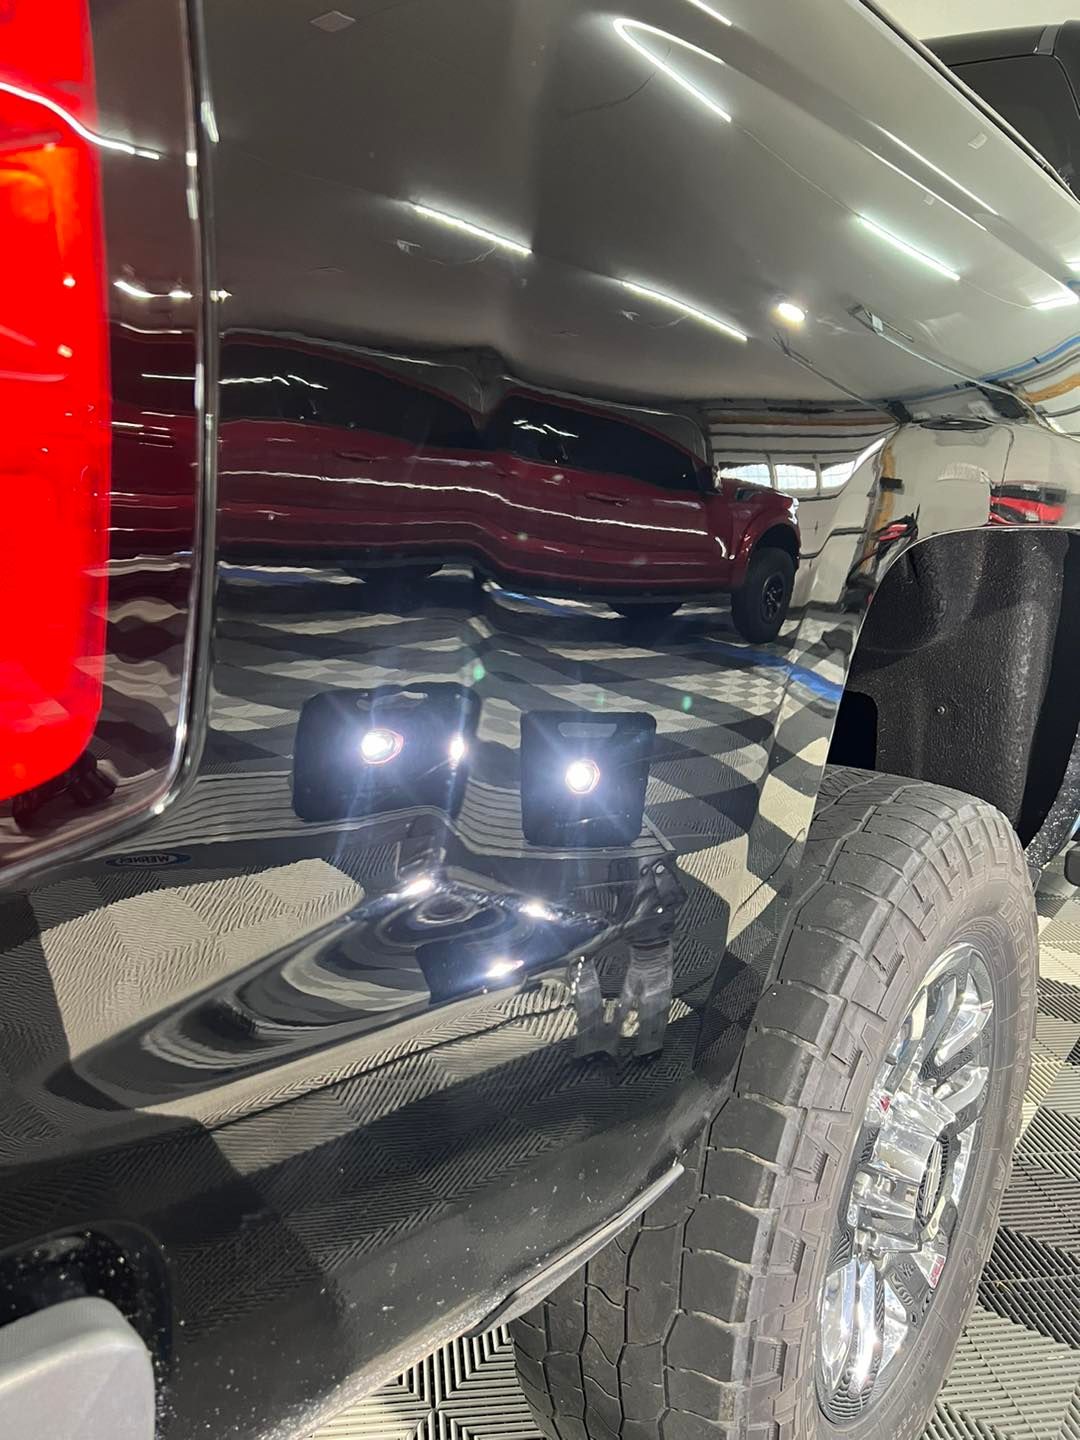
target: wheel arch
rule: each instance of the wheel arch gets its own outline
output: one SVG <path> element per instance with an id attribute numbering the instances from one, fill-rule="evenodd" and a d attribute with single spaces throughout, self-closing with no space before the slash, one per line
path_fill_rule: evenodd
<path id="1" fill-rule="evenodd" d="M 772 523 L 761 533 L 753 539 L 748 553 L 752 554 L 762 548 L 780 548 L 790 555 L 797 567 L 800 551 L 797 533 L 791 525 L 781 521 Z"/>
<path id="2" fill-rule="evenodd" d="M 1032 864 L 1043 865 L 1068 839 L 1080 808 L 1080 687 L 1075 678 L 1075 657 L 1080 651 L 1080 535 L 1035 526 L 1030 529 L 988 529 L 933 536 L 901 552 L 883 578 L 864 621 L 853 654 L 830 747 L 830 761 L 933 781 L 977 795 L 1000 808 L 1014 824 Z"/>

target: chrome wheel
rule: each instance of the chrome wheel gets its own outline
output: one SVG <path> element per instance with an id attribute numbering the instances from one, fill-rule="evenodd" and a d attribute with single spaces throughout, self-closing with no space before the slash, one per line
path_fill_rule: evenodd
<path id="1" fill-rule="evenodd" d="M 884 1395 L 923 1324 L 949 1262 L 950 1245 L 965 1203 L 992 1064 L 992 990 L 986 962 L 974 945 L 951 946 L 932 966 L 891 1045 L 873 1087 L 842 1202 L 820 1304 L 817 1379 L 819 1403 L 829 1420 L 845 1424 L 861 1416 Z"/>

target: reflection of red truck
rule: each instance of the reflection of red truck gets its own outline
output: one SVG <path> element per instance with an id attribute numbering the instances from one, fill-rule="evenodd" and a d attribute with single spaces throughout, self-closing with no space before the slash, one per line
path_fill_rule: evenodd
<path id="1" fill-rule="evenodd" d="M 450 561 L 463 561 L 501 582 L 544 593 L 598 597 L 624 614 L 652 618 L 674 611 L 684 600 L 732 591 L 735 622 L 748 638 L 761 641 L 776 635 L 787 611 L 799 551 L 794 502 L 770 490 L 712 478 L 699 431 L 683 417 L 617 407 L 587 407 L 510 384 L 486 412 L 477 382 L 462 369 L 407 361 L 380 360 L 248 339 L 224 346 L 220 394 L 219 538 L 227 558 L 334 562 L 370 580 L 391 572 L 418 579 Z M 160 430 L 119 438 L 168 448 L 167 391 L 179 381 L 165 363 L 138 372 L 142 387 L 161 387 Z"/>
<path id="2" fill-rule="evenodd" d="M 1030 484 L 997 485 L 992 489 L 989 520 L 991 524 L 1006 525 L 1023 525 L 1030 524 L 1051 525 L 1060 524 L 1065 512 L 1066 491 L 1059 487 Z"/>
<path id="3" fill-rule="evenodd" d="M 113 327 L 111 350 L 113 389 L 112 418 L 112 480 L 110 553 L 115 560 L 141 555 L 166 556 L 191 547 L 194 484 L 190 471 L 194 425 L 193 410 L 194 378 L 190 371 L 189 346 L 183 334 L 172 344 L 168 335 L 140 336 Z"/>
<path id="4" fill-rule="evenodd" d="M 736 590 L 735 618 L 750 639 L 774 636 L 786 613 L 799 548 L 792 501 L 772 491 L 712 478 L 707 462 L 691 449 L 696 433 L 688 421 L 651 412 L 587 408 L 538 393 L 512 390 L 505 394 L 488 426 L 500 492 L 512 506 L 504 538 L 484 557 L 495 573 L 526 580 L 540 587 L 601 596 L 623 614 L 671 612 L 686 598 Z"/>

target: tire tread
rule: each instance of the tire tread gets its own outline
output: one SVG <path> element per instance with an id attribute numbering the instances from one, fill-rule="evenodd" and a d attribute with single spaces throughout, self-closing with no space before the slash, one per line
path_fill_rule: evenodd
<path id="1" fill-rule="evenodd" d="M 777 973 L 761 997 L 735 1073 L 733 1093 L 685 1163 L 685 1172 L 662 1200 L 534 1311 L 511 1325 L 525 1394 L 547 1440 L 788 1440 L 802 1433 L 795 1383 L 813 1254 L 801 1236 L 830 1167 L 841 1163 L 845 1102 L 863 1054 L 885 1025 L 880 1007 L 906 961 L 905 946 L 925 942 L 950 891 L 992 870 L 1030 887 L 1022 851 L 1007 818 L 980 800 L 936 785 L 844 767 L 827 768 L 780 946 Z M 1033 896 L 1018 920 L 1020 944 L 1038 953 Z M 624 1309 L 621 1332 L 612 1311 Z M 538 1337 L 551 1348 L 538 1357 Z"/>

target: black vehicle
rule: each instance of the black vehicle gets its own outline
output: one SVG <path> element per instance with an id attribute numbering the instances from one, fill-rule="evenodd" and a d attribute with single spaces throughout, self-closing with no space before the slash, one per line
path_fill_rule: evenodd
<path id="1" fill-rule="evenodd" d="M 18 0 L 0 7 L 0 597 L 0 1436 L 127 1440 L 300 1436 L 449 1337 L 510 1319 L 523 1389 L 551 1440 L 917 1436 L 945 1373 L 994 1234 L 1029 1066 L 1038 956 L 1032 879 L 1070 840 L 1080 773 L 1078 303 L 1080 203 L 1072 192 L 1074 25 L 923 47 L 856 0 L 644 0 L 625 16 L 576 0 L 430 0 L 329 10 L 291 0 Z M 994 67 L 1047 62 L 1015 111 Z"/>
<path id="2" fill-rule="evenodd" d="M 928 42 L 929 48 L 1039 152 L 1044 161 L 1076 192 L 1080 177 L 1080 18 L 1063 23 L 1032 25 L 964 35 L 952 35 Z"/>

